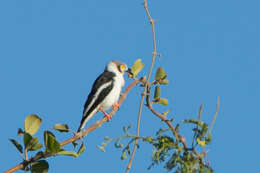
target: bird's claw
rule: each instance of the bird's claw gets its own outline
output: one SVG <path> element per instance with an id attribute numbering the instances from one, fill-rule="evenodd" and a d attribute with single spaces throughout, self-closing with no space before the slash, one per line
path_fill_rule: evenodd
<path id="1" fill-rule="evenodd" d="M 119 110 L 121 105 L 117 103 L 117 104 L 112 105 L 114 111 L 115 110 Z"/>
<path id="2" fill-rule="evenodd" d="M 111 119 L 111 115 L 107 113 L 104 113 L 104 114 L 108 121 L 112 120 Z"/>
<path id="3" fill-rule="evenodd" d="M 104 111 L 104 110 L 101 106 L 99 109 L 102 113 L 103 111 L 103 113 L 109 122 L 111 119 L 111 115 L 110 115 Z"/>

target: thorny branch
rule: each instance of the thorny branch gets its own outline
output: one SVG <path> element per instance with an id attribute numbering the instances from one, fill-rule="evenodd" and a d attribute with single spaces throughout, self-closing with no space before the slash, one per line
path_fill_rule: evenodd
<path id="1" fill-rule="evenodd" d="M 89 133 L 98 128 L 102 126 L 101 125 L 107 121 L 107 119 L 105 116 L 104 118 L 100 120 L 93 124 L 82 132 L 78 133 L 74 136 L 73 137 L 61 142 L 60 143 L 61 146 L 64 146 L 77 140 L 85 136 Z M 50 157 L 50 155 L 39 154 L 37 155 L 36 155 L 27 161 L 24 161 L 17 165 L 4 172 L 5 173 L 11 173 L 16 171 L 25 169 L 27 165 L 32 163 L 43 158 Z M 126 97 L 131 89 L 141 81 L 144 79 L 142 78 L 140 79 L 135 79 L 126 89 L 121 95 L 121 96 L 118 103 L 121 105 L 126 98 Z M 111 110 L 109 114 L 112 116 L 114 116 L 117 110 L 113 109 L 114 110 Z"/>

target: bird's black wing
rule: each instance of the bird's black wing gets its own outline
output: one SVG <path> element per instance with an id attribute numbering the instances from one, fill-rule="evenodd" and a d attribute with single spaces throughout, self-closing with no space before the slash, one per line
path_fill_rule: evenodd
<path id="1" fill-rule="evenodd" d="M 83 116 L 80 127 L 81 129 L 82 124 L 86 124 L 84 122 L 88 116 L 105 98 L 110 92 L 112 90 L 113 86 L 113 78 L 115 75 L 114 73 L 106 71 L 104 71 L 95 81 L 92 87 L 92 89 L 85 103 L 84 107 Z M 103 85 L 107 84 L 110 83 L 109 85 L 108 85 L 100 91 L 100 87 L 101 89 Z M 89 103 L 90 105 L 92 101 L 92 106 L 89 107 Z M 92 100 L 95 99 L 95 101 Z M 97 94 L 98 92 L 98 96 Z"/>
<path id="2" fill-rule="evenodd" d="M 95 81 L 92 87 L 92 89 L 89 95 L 88 94 L 88 99 L 86 101 L 84 106 L 84 110 L 83 113 L 85 112 L 88 106 L 93 99 L 98 90 L 98 89 L 102 87 L 102 85 L 109 83 L 107 82 L 112 82 L 113 84 L 113 78 L 115 75 L 115 74 L 111 72 L 106 71 L 100 75 Z M 104 99 L 108 94 L 111 90 L 112 89 L 112 85 L 109 85 L 107 88 L 103 89 L 97 97 L 97 98 L 92 107 L 96 107 L 95 103 L 97 104 L 103 101 Z M 91 111 L 91 108 L 88 110 Z"/>

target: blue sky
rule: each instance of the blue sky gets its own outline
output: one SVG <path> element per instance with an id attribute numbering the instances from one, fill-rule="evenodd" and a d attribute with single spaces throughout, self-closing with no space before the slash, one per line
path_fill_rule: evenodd
<path id="1" fill-rule="evenodd" d="M 2 171 L 12 167 L 21 160 L 19 155 L 7 139 L 16 137 L 17 128 L 23 127 L 24 118 L 31 113 L 37 113 L 43 120 L 42 129 L 37 133 L 38 137 L 42 138 L 43 129 L 51 129 L 55 123 L 67 123 L 71 128 L 76 130 L 82 115 L 83 105 L 91 87 L 93 81 L 103 70 L 107 62 L 113 59 L 117 59 L 131 65 L 136 59 L 141 58 L 145 64 L 145 68 L 141 75 L 147 74 L 148 68 L 151 62 L 152 43 L 151 28 L 145 14 L 141 0 L 122 1 L 54 0 L 37 1 L 29 0 L 1 0 L 0 5 L 0 74 L 1 78 L 0 93 L 0 114 L 2 118 L 0 129 L 2 133 L 0 146 L 2 155 L 5 159 L 1 167 Z M 150 0 L 148 4 L 153 17 L 157 20 L 156 29 L 158 52 L 162 54 L 162 58 L 156 61 L 155 68 L 162 65 L 168 74 L 170 82 L 169 86 L 162 88 L 162 96 L 169 98 L 169 107 L 154 106 L 160 111 L 171 109 L 169 116 L 179 122 L 190 117 L 196 117 L 200 104 L 205 104 L 202 119 L 211 123 L 216 107 L 217 95 L 221 100 L 220 112 L 213 131 L 213 141 L 209 148 L 210 163 L 216 172 L 259 172 L 258 160 L 258 150 L 260 142 L 258 138 L 260 85 L 260 47 L 259 1 L 225 0 L 213 1 L 174 1 L 168 0 L 162 1 Z M 142 88 L 135 87 L 130 94 L 115 117 L 86 138 L 87 147 L 85 153 L 80 158 L 63 157 L 49 158 L 50 172 L 70 172 L 88 170 L 96 172 L 110 171 L 115 172 L 124 172 L 127 161 L 120 161 L 120 151 L 115 149 L 113 145 L 109 145 L 105 154 L 96 148 L 103 140 L 105 136 L 115 137 L 123 135 L 122 126 L 132 124 L 134 132 L 137 117 L 138 105 Z M 166 172 L 160 165 L 149 171 L 145 168 L 149 166 L 152 147 L 141 143 L 141 150 L 138 149 L 131 172 Z M 166 126 L 145 108 L 142 118 L 141 135 L 154 135 L 156 128 Z M 185 127 L 181 130 L 184 136 L 190 136 L 190 129 Z M 91 123 L 101 118 L 103 114 L 97 114 Z M 64 135 L 58 135 L 60 140 L 64 139 Z M 126 85 L 132 80 L 126 79 Z"/>

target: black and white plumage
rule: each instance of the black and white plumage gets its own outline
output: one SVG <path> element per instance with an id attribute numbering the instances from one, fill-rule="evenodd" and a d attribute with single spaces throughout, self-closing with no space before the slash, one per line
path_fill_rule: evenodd
<path id="1" fill-rule="evenodd" d="M 107 117 L 109 115 L 104 112 L 104 111 L 108 109 L 117 103 L 120 96 L 121 90 L 124 85 L 124 72 L 130 72 L 126 64 L 122 63 L 123 62 L 113 60 L 113 61 L 109 62 L 106 67 L 104 71 L 95 81 L 92 87 L 92 89 L 88 97 L 84 106 L 83 116 L 80 125 L 78 129 L 78 133 L 79 132 L 83 129 L 85 125 L 99 110 L 103 112 Z"/>

